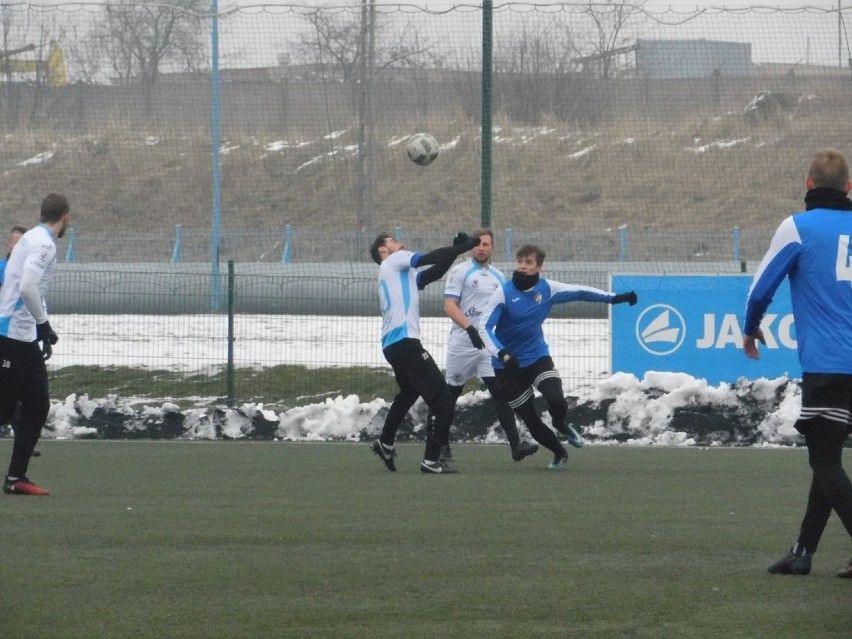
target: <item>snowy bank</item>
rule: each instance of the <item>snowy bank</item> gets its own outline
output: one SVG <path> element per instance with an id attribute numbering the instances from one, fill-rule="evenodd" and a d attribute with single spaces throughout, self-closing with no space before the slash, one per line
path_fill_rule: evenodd
<path id="1" fill-rule="evenodd" d="M 569 421 L 580 429 L 589 443 L 643 445 L 711 446 L 751 446 L 800 445 L 802 441 L 793 427 L 800 407 L 799 384 L 786 378 L 747 380 L 711 387 L 703 380 L 676 373 L 649 373 L 642 381 L 630 374 L 616 374 L 598 383 L 591 398 L 580 402 L 569 397 Z M 312 405 L 272 411 L 260 404 L 244 404 L 238 407 L 210 406 L 183 410 L 171 401 L 143 403 L 139 400 L 114 396 L 102 399 L 71 395 L 64 402 L 52 404 L 43 437 L 58 439 L 156 439 L 330 441 L 366 441 L 378 435 L 389 405 L 383 398 L 364 403 L 356 396 L 339 397 Z M 496 443 L 505 441 L 487 392 L 468 393 L 459 399 L 453 429 L 453 440 Z M 399 440 L 422 440 L 426 407 L 418 401 L 399 432 Z M 550 420 L 539 397 L 545 423 Z"/>

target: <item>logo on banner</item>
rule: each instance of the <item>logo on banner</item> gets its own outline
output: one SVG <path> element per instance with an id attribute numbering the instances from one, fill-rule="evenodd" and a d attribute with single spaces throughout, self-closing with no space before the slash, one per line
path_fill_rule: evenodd
<path id="1" fill-rule="evenodd" d="M 686 323 L 682 315 L 674 307 L 664 304 L 655 304 L 644 310 L 639 316 L 636 322 L 636 339 L 644 350 L 654 355 L 661 356 L 668 355 L 678 350 L 683 344 L 686 334 Z"/>

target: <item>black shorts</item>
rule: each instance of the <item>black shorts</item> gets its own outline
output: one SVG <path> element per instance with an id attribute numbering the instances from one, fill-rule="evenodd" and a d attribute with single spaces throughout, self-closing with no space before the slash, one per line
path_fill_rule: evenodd
<path id="1" fill-rule="evenodd" d="M 419 340 L 410 338 L 401 340 L 385 348 L 383 353 L 388 363 L 392 366 L 397 383 L 401 391 L 407 394 L 415 394 L 425 400 L 430 406 L 447 388 L 444 376 L 434 360 Z"/>
<path id="2" fill-rule="evenodd" d="M 512 408 L 517 408 L 533 396 L 534 390 L 543 379 L 554 377 L 558 378 L 559 374 L 550 355 L 537 360 L 529 366 L 513 369 L 509 368 L 495 369 L 496 384 L 495 391 L 500 398 L 508 402 Z"/>
<path id="3" fill-rule="evenodd" d="M 19 403 L 26 416 L 31 416 L 35 427 L 41 428 L 43 424 L 36 423 L 46 415 L 49 409 L 48 376 L 39 342 L 25 342 L 5 337 L 0 337 L 0 425 L 11 420 L 17 409 Z"/>
<path id="4" fill-rule="evenodd" d="M 850 416 L 852 412 L 852 375 L 848 374 L 822 373 L 804 373 L 802 381 L 802 407 L 796 427 L 800 432 L 808 427 L 808 421 L 818 417 L 843 425 L 850 429 Z"/>

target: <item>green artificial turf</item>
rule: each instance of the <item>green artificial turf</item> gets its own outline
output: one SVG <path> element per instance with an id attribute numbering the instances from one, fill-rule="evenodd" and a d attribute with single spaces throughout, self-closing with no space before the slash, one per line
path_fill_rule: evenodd
<path id="1" fill-rule="evenodd" d="M 43 498 L 0 495 L 1 562 L 0 637 L 64 639 L 84 638 L 447 637 L 469 638 L 560 637 L 849 637 L 852 582 L 833 576 L 852 555 L 848 535 L 833 517 L 809 577 L 770 576 L 764 566 L 781 556 L 795 537 L 810 475 L 804 450 L 679 449 L 602 446 L 573 451 L 567 469 L 548 472 L 546 451 L 514 464 L 505 446 L 455 445 L 459 476 L 424 476 L 418 471 L 421 445 L 399 445 L 398 473 L 387 472 L 365 444 L 212 442 L 146 442 L 42 441 L 43 455 L 31 461 L 29 477 L 52 492 Z M 8 459 L 12 442 L 0 441 L 0 459 Z"/>

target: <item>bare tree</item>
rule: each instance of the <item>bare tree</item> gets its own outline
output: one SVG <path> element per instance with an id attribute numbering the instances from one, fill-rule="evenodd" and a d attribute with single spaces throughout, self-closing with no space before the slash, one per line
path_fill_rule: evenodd
<path id="1" fill-rule="evenodd" d="M 586 58 L 596 63 L 600 79 L 609 79 L 615 76 L 619 70 L 619 50 L 625 49 L 627 44 L 625 32 L 632 23 L 644 14 L 643 8 L 647 0 L 638 0 L 632 3 L 619 2 L 615 0 L 607 0 L 599 1 L 589 0 L 588 5 L 590 17 L 594 27 L 591 31 L 589 45 L 591 55 Z"/>
<path id="2" fill-rule="evenodd" d="M 364 1 L 357 12 L 354 7 L 344 11 L 319 9 L 302 15 L 308 27 L 295 42 L 290 43 L 296 59 L 302 60 L 320 80 L 340 80 L 351 89 L 350 94 L 352 105 L 357 107 L 358 122 L 359 174 L 358 228 L 364 233 L 373 229 L 374 155 L 374 130 L 375 120 L 373 106 L 375 97 L 374 78 L 388 69 L 404 69 L 413 76 L 415 90 L 422 90 L 429 82 L 418 82 L 418 70 L 441 63 L 439 56 L 432 54 L 430 43 L 412 24 L 410 20 L 398 27 L 378 11 L 375 2 Z M 428 91 L 419 102 L 420 107 L 428 101 Z"/>
<path id="3" fill-rule="evenodd" d="M 18 7 L 4 4 L 0 10 L 0 68 L 5 80 L 3 111 L 6 125 L 13 128 L 19 125 L 24 95 L 23 85 L 34 88 L 25 92 L 33 98 L 29 104 L 29 115 L 30 123 L 45 115 L 43 107 L 45 86 L 48 81 L 47 55 L 49 43 L 58 38 L 59 28 L 54 17 L 22 10 Z M 22 60 L 19 56 L 24 54 L 28 56 Z"/>
<path id="4" fill-rule="evenodd" d="M 124 81 L 135 80 L 149 87 L 155 85 L 164 66 L 170 64 L 180 69 L 194 69 L 203 58 L 209 29 L 204 14 L 209 8 L 206 0 L 174 0 L 168 5 L 143 0 L 137 3 L 123 2 L 106 6 L 104 14 L 94 25 L 91 36 L 99 45 L 117 76 Z"/>
<path id="5" fill-rule="evenodd" d="M 370 53 L 364 51 L 364 39 L 362 35 L 362 17 L 359 13 L 346 11 L 336 13 L 321 9 L 304 15 L 310 27 L 292 46 L 298 58 L 309 64 L 314 65 L 318 73 L 326 76 L 336 73 L 346 84 L 358 80 L 361 62 Z M 405 23 L 401 29 L 395 31 L 387 24 L 377 19 L 374 34 L 374 49 L 375 59 L 371 61 L 373 71 L 379 71 L 391 68 L 421 68 L 436 63 L 437 56 L 431 53 L 431 44 L 427 38 L 420 37 L 411 23 Z"/>
<path id="6" fill-rule="evenodd" d="M 554 91 L 568 72 L 570 61 L 576 54 L 575 40 L 570 28 L 564 21 L 549 19 L 547 23 L 522 21 L 512 25 L 512 31 L 501 38 L 501 44 L 494 57 L 495 85 L 501 89 L 497 94 L 502 100 L 499 108 L 518 120 L 529 123 L 537 123 L 544 111 L 554 111 L 556 95 Z"/>
<path id="7" fill-rule="evenodd" d="M 85 84 L 95 84 L 104 79 L 104 69 L 105 61 L 101 44 L 92 38 L 88 27 L 82 27 L 78 25 L 71 25 L 68 30 L 68 37 L 64 49 L 69 65 L 74 68 L 76 80 Z"/>

